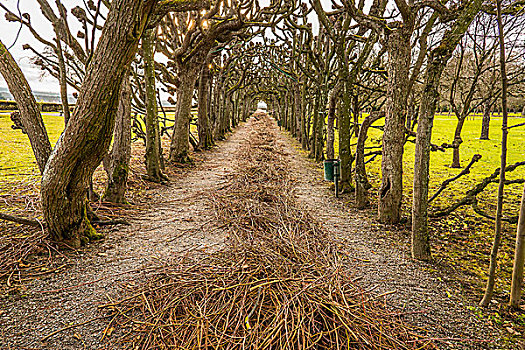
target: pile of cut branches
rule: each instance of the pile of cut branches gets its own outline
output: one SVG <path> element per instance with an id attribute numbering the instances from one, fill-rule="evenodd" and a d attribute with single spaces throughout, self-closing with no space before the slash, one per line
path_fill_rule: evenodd
<path id="1" fill-rule="evenodd" d="M 124 338 L 133 349 L 415 349 L 434 349 L 434 344 L 424 340 L 396 316 L 385 310 L 376 296 L 364 292 L 356 283 L 336 248 L 336 243 L 296 201 L 293 190 L 293 182 L 275 133 L 275 128 L 267 116 L 251 123 L 254 129 L 236 156 L 238 167 L 225 188 L 210 195 L 210 201 L 215 208 L 218 224 L 228 228 L 229 236 L 224 248 L 203 258 L 181 259 L 179 263 L 161 267 L 143 286 L 129 290 L 129 297 L 105 306 L 110 309 L 111 321 L 106 330 L 119 326 L 125 329 Z"/>

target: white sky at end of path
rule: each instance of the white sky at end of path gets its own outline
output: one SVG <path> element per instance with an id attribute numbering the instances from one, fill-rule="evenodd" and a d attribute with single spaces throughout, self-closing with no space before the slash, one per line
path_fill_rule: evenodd
<path id="1" fill-rule="evenodd" d="M 11 53 L 19 65 L 27 79 L 31 87 L 35 91 L 50 92 L 59 92 L 59 82 L 48 74 L 44 74 L 41 69 L 31 64 L 30 60 L 34 55 L 31 51 L 22 49 L 23 44 L 30 44 L 36 51 L 42 52 L 45 46 L 35 39 L 27 28 L 23 27 L 15 44 L 10 50 Z M 14 13 L 18 15 L 17 4 L 19 2 L 21 14 L 28 13 L 31 18 L 31 23 L 41 36 L 51 41 L 54 36 L 53 28 L 49 22 L 42 14 L 39 6 L 36 0 L 0 0 L 4 5 Z M 0 9 L 0 39 L 8 49 L 14 43 L 19 29 L 20 24 L 7 22 L 4 11 Z M 62 2 L 68 10 L 68 17 L 70 20 L 71 30 L 74 35 L 80 29 L 75 26 L 78 22 L 70 12 L 72 8 L 78 5 L 83 7 L 82 1 L 76 0 L 62 0 Z M 331 10 L 332 0 L 320 0 L 325 10 Z M 310 19 L 314 25 L 316 32 L 318 27 L 315 14 L 312 12 Z M 7 87 L 6 82 L 0 74 L 0 87 Z M 260 6 L 268 5 L 269 0 L 260 0 Z M 49 1 L 50 5 L 56 10 L 54 1 Z M 371 0 L 366 0 L 367 3 L 373 1 Z"/>

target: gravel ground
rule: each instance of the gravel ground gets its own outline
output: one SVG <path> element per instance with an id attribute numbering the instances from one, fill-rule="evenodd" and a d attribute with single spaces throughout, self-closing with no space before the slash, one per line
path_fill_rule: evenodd
<path id="1" fill-rule="evenodd" d="M 106 232 L 106 241 L 89 246 L 75 256 L 67 270 L 36 279 L 27 285 L 27 291 L 22 295 L 2 296 L 0 300 L 0 349 L 120 349 L 118 345 L 111 342 L 115 335 L 101 341 L 106 322 L 98 307 L 118 296 L 120 285 L 137 283 L 151 266 L 185 254 L 197 254 L 201 251 L 212 251 L 221 246 L 226 233 L 213 229 L 215 220 L 212 210 L 206 207 L 205 193 L 221 187 L 235 162 L 232 156 L 242 140 L 247 137 L 251 121 L 239 127 L 230 138 L 205 155 L 205 159 L 183 177 L 152 193 L 152 208 L 133 218 L 131 226 L 117 226 Z M 297 143 L 283 133 L 279 140 L 286 149 L 291 169 L 297 178 L 297 196 L 304 206 L 323 222 L 324 227 L 341 241 L 341 247 L 354 259 L 356 276 L 360 277 L 362 285 L 378 294 L 393 292 L 382 298 L 387 306 L 397 312 L 405 312 L 407 322 L 430 331 L 434 338 L 450 338 L 473 339 L 479 341 L 460 341 L 442 340 L 437 343 L 444 349 L 505 349 L 498 342 L 497 332 L 481 322 L 466 308 L 470 304 L 460 296 L 449 294 L 458 288 L 444 276 L 426 271 L 433 265 L 413 261 L 410 257 L 407 238 L 391 228 L 380 225 L 333 197 L 318 167 L 295 150 Z M 62 331 L 42 342 L 43 338 L 65 327 L 86 322 L 85 324 Z"/>

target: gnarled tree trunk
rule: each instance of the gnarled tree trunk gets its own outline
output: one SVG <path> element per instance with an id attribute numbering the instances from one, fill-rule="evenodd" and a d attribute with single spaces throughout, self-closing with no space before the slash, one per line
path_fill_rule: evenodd
<path id="1" fill-rule="evenodd" d="M 208 112 L 209 108 L 208 104 L 209 96 L 210 71 L 209 64 L 209 60 L 203 66 L 200 75 L 198 97 L 198 126 L 199 148 L 204 149 L 210 149 L 213 145 L 213 138 L 211 130 Z"/>
<path id="2" fill-rule="evenodd" d="M 187 163 L 192 161 L 189 155 L 189 137 L 191 116 L 191 112 L 193 96 L 196 81 L 198 77 L 198 67 L 190 67 L 182 72 L 181 70 L 180 77 L 181 83 L 177 92 L 177 104 L 176 106 L 177 114 L 175 118 L 175 122 L 174 129 L 171 141 L 170 152 L 170 161 L 178 163 Z"/>
<path id="3" fill-rule="evenodd" d="M 114 122 L 117 111 L 122 80 L 128 67 L 136 52 L 140 36 L 146 24 L 147 18 L 155 3 L 154 1 L 138 2 L 131 0 L 114 0 L 96 50 L 87 71 L 75 110 L 63 134 L 52 153 L 43 174 L 41 192 L 44 216 L 52 238 L 74 247 L 80 246 L 81 242 L 98 237 L 87 217 L 86 189 L 89 179 L 107 152 L 113 132 Z"/>
<path id="4" fill-rule="evenodd" d="M 161 165 L 161 155 L 160 134 L 158 118 L 158 109 L 156 91 L 156 84 L 154 54 L 155 29 L 147 29 L 144 34 L 142 40 L 142 48 L 145 65 L 144 70 L 146 97 L 145 95 L 146 109 L 145 123 L 146 127 L 146 149 L 145 160 L 147 180 L 159 183 L 168 178 L 162 174 Z"/>

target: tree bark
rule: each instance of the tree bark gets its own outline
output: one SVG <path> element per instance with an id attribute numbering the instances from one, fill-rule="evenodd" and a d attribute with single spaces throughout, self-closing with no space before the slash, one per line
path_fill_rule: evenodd
<path id="1" fill-rule="evenodd" d="M 139 39 L 146 24 L 147 18 L 155 3 L 154 1 L 138 2 L 131 0 L 114 0 L 109 13 L 96 50 L 87 71 L 75 111 L 51 155 L 44 171 L 41 190 L 43 213 L 52 239 L 76 247 L 89 240 L 100 237 L 91 225 L 87 217 L 86 189 L 90 178 L 108 150 L 113 130 L 119 99 L 122 80 L 126 70 L 136 53 Z"/>
<path id="2" fill-rule="evenodd" d="M 460 15 L 451 28 L 446 31 L 439 46 L 431 51 L 426 73 L 421 100 L 416 138 L 413 186 L 412 217 L 412 230 L 411 234 L 412 246 L 412 255 L 415 259 L 424 260 L 429 260 L 431 255 L 428 231 L 428 200 L 431 139 L 434 117 L 439 100 L 439 86 L 442 74 L 456 47 L 466 31 L 481 8 L 481 0 L 477 0 L 470 3 Z"/>
<path id="3" fill-rule="evenodd" d="M 509 305 L 515 309 L 519 309 L 520 305 L 521 295 L 523 287 L 525 252 L 525 187 L 524 187 L 519 216 L 519 220 L 517 228 L 514 263 L 513 268 L 511 289 Z"/>
<path id="4" fill-rule="evenodd" d="M 355 199 L 356 207 L 359 209 L 363 209 L 369 206 L 368 191 L 371 187 L 371 186 L 367 178 L 364 156 L 365 144 L 369 127 L 376 121 L 385 116 L 384 113 L 378 112 L 373 112 L 364 119 L 359 131 L 356 149 L 355 183 L 356 181 Z"/>
<path id="5" fill-rule="evenodd" d="M 107 185 L 104 196 L 104 200 L 109 202 L 116 203 L 127 204 L 126 194 L 131 152 L 131 87 L 129 74 L 126 74 L 123 80 L 120 94 L 120 98 L 113 139 L 113 145 L 106 162 L 105 166 L 108 177 Z"/>
<path id="6" fill-rule="evenodd" d="M 318 119 L 320 118 L 319 111 L 319 91 L 316 95 L 314 103 L 312 123 L 313 123 L 313 126 L 310 141 L 311 146 L 310 147 L 310 152 L 308 157 L 310 158 L 314 158 L 315 160 L 316 154 L 316 150 L 317 144 L 316 146 L 317 138 L 317 133 Z"/>
<path id="7" fill-rule="evenodd" d="M 354 131 L 355 137 L 358 137 L 360 128 L 359 125 L 359 118 L 360 114 L 359 105 L 359 100 L 358 91 L 356 88 L 354 92 L 358 92 L 352 96 L 352 107 L 354 123 Z"/>
<path id="8" fill-rule="evenodd" d="M 351 181 L 351 166 L 353 162 L 353 159 L 351 151 L 351 138 L 353 131 L 351 127 L 351 91 L 352 87 L 347 75 L 343 75 L 344 84 L 343 93 L 343 106 L 340 114 L 339 135 L 339 157 L 341 161 L 341 167 L 340 188 L 342 193 L 349 192 L 352 190 Z"/>
<path id="9" fill-rule="evenodd" d="M 295 84 L 294 85 L 294 128 L 295 130 L 294 135 L 301 143 L 302 137 L 302 133 L 301 135 L 302 130 L 301 119 L 302 115 L 301 102 L 301 91 L 299 83 Z"/>
<path id="10" fill-rule="evenodd" d="M 315 138 L 313 143 L 315 146 L 315 158 L 318 163 L 324 159 L 324 134 L 323 136 L 324 129 L 325 117 L 325 113 L 320 113 L 319 109 L 320 105 L 324 105 L 326 102 L 326 97 L 322 97 L 320 96 L 316 101 L 316 109 L 317 119 L 317 123 L 313 126 L 316 130 Z M 324 96 L 326 96 L 325 92 L 322 92 Z"/>
<path id="11" fill-rule="evenodd" d="M 335 132 L 334 131 L 335 115 L 338 96 L 339 94 L 340 84 L 338 84 L 332 90 L 329 95 L 328 112 L 327 120 L 326 153 L 327 159 L 334 159 L 335 156 L 334 151 Z"/>
<path id="12" fill-rule="evenodd" d="M 145 92 L 146 112 L 145 120 L 146 132 L 146 149 L 145 160 L 147 180 L 159 183 L 167 179 L 162 173 L 161 167 L 160 140 L 160 134 L 158 118 L 158 109 L 156 91 L 156 84 L 154 56 L 155 34 L 155 29 L 147 29 L 142 38 L 142 47 L 144 62 Z"/>
<path id="13" fill-rule="evenodd" d="M 58 58 L 59 68 L 59 79 L 61 100 L 63 108 L 64 122 L 64 126 L 68 123 L 70 118 L 70 114 L 68 97 L 67 88 L 67 74 L 64 56 L 63 53 L 60 33 L 56 23 L 53 24 L 53 25 L 56 36 L 56 53 Z"/>
<path id="14" fill-rule="evenodd" d="M 412 30 L 406 26 L 392 31 L 389 36 L 387 44 L 388 58 L 387 70 L 388 74 L 385 127 L 383 137 L 382 168 L 382 182 L 379 194 L 378 219 L 381 223 L 392 224 L 399 223 L 401 216 L 401 205 L 403 189 L 402 177 L 403 171 L 403 159 L 405 126 L 411 51 L 411 45 L 410 41 Z"/>
<path id="15" fill-rule="evenodd" d="M 213 145 L 213 139 L 210 124 L 208 112 L 209 107 L 208 104 L 209 96 L 208 96 L 210 81 L 210 70 L 209 66 L 210 62 L 208 59 L 207 61 L 203 66 L 200 75 L 199 83 L 198 104 L 198 126 L 199 148 L 204 149 L 210 149 Z"/>
<path id="16" fill-rule="evenodd" d="M 460 153 L 460 146 L 463 142 L 461 135 L 462 129 L 463 128 L 466 117 L 467 116 L 460 116 L 457 123 L 454 136 L 453 147 L 453 158 L 451 166 L 451 168 L 461 168 Z"/>
<path id="17" fill-rule="evenodd" d="M 425 80 L 425 87 L 422 96 L 417 131 L 415 151 L 415 158 L 413 186 L 412 220 L 411 249 L 412 257 L 419 260 L 431 260 L 431 252 L 428 234 L 428 193 L 429 187 L 430 145 L 435 111 L 439 96 L 439 84 L 441 75 L 449 57 L 443 57 L 437 52 L 433 51 L 430 57 Z"/>
<path id="18" fill-rule="evenodd" d="M 20 114 L 20 119 L 24 129 L 27 134 L 41 174 L 43 173 L 52 149 L 44 123 L 35 98 L 27 81 L 20 68 L 3 43 L 0 40 L 0 73 L 4 78 L 12 95 L 17 102 Z"/>
<path id="19" fill-rule="evenodd" d="M 306 81 L 303 81 L 301 88 L 301 101 L 299 119 L 300 117 L 300 127 L 301 129 L 300 134 L 302 147 L 305 151 L 308 147 L 308 140 L 307 123 L 306 116 L 307 112 L 306 107 L 306 90 L 307 86 Z"/>
<path id="20" fill-rule="evenodd" d="M 501 101 L 502 111 L 502 128 L 501 151 L 501 161 L 499 179 L 496 216 L 495 225 L 495 231 L 493 244 L 490 257 L 490 261 L 488 277 L 485 293 L 483 298 L 480 302 L 480 306 L 487 307 L 492 299 L 495 283 L 497 264 L 497 256 L 501 240 L 502 232 L 503 202 L 504 190 L 506 175 L 505 169 L 507 162 L 508 115 L 507 102 L 508 84 L 506 70 L 506 59 L 504 33 L 502 18 L 501 0 L 497 0 L 497 15 L 500 52 L 500 70 L 502 89 Z"/>

